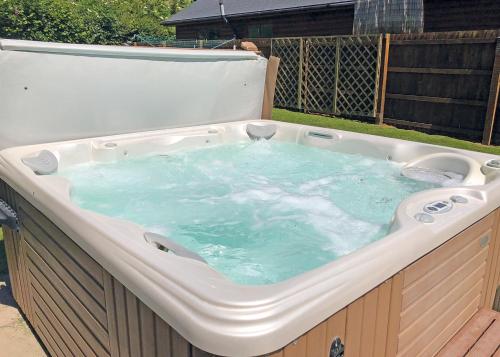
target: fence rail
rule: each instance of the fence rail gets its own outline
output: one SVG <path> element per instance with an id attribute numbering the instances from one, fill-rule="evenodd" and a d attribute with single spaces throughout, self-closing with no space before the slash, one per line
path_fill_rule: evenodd
<path id="1" fill-rule="evenodd" d="M 317 112 L 338 115 L 367 116 L 375 117 L 378 101 L 378 92 L 381 58 L 382 36 L 338 36 L 336 37 L 279 38 L 271 40 L 271 54 L 281 59 L 280 69 L 278 74 L 275 104 L 280 107 L 302 110 L 308 112 Z"/>

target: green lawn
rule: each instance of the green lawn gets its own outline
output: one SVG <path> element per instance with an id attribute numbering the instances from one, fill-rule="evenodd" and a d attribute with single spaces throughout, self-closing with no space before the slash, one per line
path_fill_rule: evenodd
<path id="1" fill-rule="evenodd" d="M 0 229 L 0 275 L 8 273 L 7 272 L 7 264 L 3 236 L 1 228 Z"/>
<path id="2" fill-rule="evenodd" d="M 317 115 L 307 114 L 280 109 L 274 109 L 273 114 L 273 120 L 323 127 L 387 137 L 451 147 L 456 148 L 481 152 L 500 155 L 500 146 L 485 146 L 480 144 L 438 135 L 431 135 L 411 130 L 400 129 L 385 125 L 379 126 L 379 125 L 364 123 L 357 121 Z"/>

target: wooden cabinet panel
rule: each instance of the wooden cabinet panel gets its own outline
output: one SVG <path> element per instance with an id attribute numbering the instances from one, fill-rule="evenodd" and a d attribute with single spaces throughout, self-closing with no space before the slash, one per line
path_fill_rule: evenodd
<path id="1" fill-rule="evenodd" d="M 485 294 L 485 281 L 488 277 L 487 267 L 492 266 L 490 261 L 492 248 L 496 243 L 494 237 L 497 213 L 494 212 L 414 263 L 404 270 L 404 274 L 400 318 L 400 327 L 398 335 L 398 356 L 431 356 L 438 352 L 469 319 L 480 307 L 482 298 Z"/>

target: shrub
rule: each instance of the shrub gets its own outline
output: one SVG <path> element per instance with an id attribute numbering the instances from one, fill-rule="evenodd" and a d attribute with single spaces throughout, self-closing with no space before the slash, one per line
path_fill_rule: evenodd
<path id="1" fill-rule="evenodd" d="M 117 44 L 129 41 L 135 35 L 165 37 L 173 35 L 172 29 L 162 26 L 161 22 L 170 16 L 170 14 L 189 4 L 191 0 L 131 0 L 127 1 L 119 0 L 0 0 L 0 37 L 42 41 L 97 44 Z"/>

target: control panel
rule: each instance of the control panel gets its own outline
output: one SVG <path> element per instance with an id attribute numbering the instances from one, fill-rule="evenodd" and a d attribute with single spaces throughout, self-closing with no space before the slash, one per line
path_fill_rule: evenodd
<path id="1" fill-rule="evenodd" d="M 451 211 L 455 204 L 461 205 L 462 204 L 466 204 L 469 202 L 467 198 L 463 196 L 457 195 L 453 195 L 447 200 L 439 200 L 427 203 L 423 207 L 422 211 L 414 215 L 415 219 L 420 222 L 429 224 L 434 222 L 435 220 L 434 216 L 446 213 Z"/>
<path id="2" fill-rule="evenodd" d="M 440 200 L 442 201 L 437 201 L 426 204 L 423 208 L 424 212 L 428 213 L 429 214 L 440 214 L 445 213 L 449 211 L 453 208 L 453 205 L 451 201 L 445 200 Z"/>

